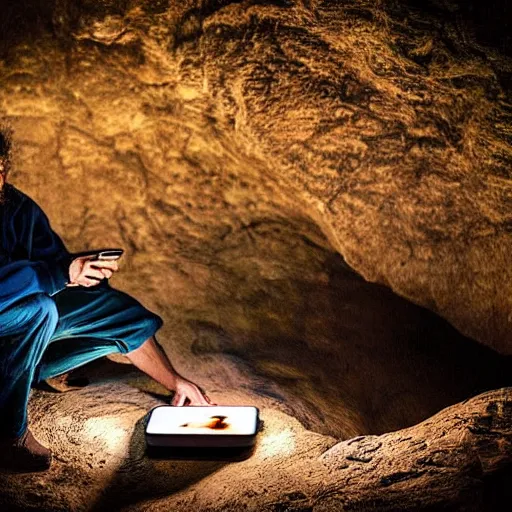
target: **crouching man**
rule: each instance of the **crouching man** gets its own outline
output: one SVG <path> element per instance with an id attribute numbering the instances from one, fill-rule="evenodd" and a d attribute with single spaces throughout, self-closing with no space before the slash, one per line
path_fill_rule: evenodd
<path id="1" fill-rule="evenodd" d="M 115 352 L 122 352 L 138 368 L 175 393 L 172 405 L 208 405 L 210 401 L 195 384 L 178 374 L 154 337 L 162 323 L 161 318 L 146 309 L 134 298 L 109 286 L 108 280 L 119 268 L 115 261 L 94 261 L 87 257 L 75 257 L 67 251 L 59 236 L 51 229 L 47 217 L 34 201 L 6 181 L 10 165 L 11 142 L 9 137 L 0 132 L 0 454 L 0 467 L 14 471 L 35 471 L 47 469 L 51 463 L 51 452 L 34 438 L 27 426 L 27 406 L 31 385 L 68 372 L 91 361 Z"/>

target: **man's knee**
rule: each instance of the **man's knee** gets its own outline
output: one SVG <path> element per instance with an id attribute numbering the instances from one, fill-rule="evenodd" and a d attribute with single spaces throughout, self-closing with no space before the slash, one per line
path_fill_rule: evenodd
<path id="1" fill-rule="evenodd" d="M 152 313 L 149 318 L 150 329 L 156 333 L 163 325 L 163 321 L 161 317 L 153 313 Z"/>
<path id="2" fill-rule="evenodd" d="M 149 312 L 148 316 L 145 320 L 146 340 L 155 335 L 157 331 L 161 328 L 163 324 L 163 320 L 157 315 L 153 313 Z"/>
<path id="3" fill-rule="evenodd" d="M 163 320 L 159 316 L 154 313 L 147 311 L 145 317 L 141 319 L 139 325 L 140 331 L 144 333 L 145 339 L 147 339 L 154 335 L 163 325 Z"/>
<path id="4" fill-rule="evenodd" d="M 129 340 L 125 340 L 119 344 L 119 350 L 123 353 L 127 353 L 139 348 L 161 328 L 163 324 L 163 320 L 156 314 L 149 312 L 144 319 L 139 321 L 137 335 Z"/>

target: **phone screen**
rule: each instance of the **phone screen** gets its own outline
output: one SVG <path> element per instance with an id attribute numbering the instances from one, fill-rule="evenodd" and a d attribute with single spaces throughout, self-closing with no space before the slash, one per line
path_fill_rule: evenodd
<path id="1" fill-rule="evenodd" d="M 100 251 L 96 259 L 105 261 L 106 260 L 116 260 L 120 258 L 124 251 L 120 250 L 106 250 L 104 251 Z"/>
<path id="2" fill-rule="evenodd" d="M 73 258 L 85 257 L 89 257 L 95 259 L 118 259 L 124 252 L 124 250 L 119 248 L 109 248 L 105 249 L 101 249 L 91 250 L 73 253 Z"/>
<path id="3" fill-rule="evenodd" d="M 163 406 L 153 409 L 146 430 L 147 434 L 180 434 L 189 435 L 193 434 L 204 435 L 252 435 L 256 433 L 258 418 L 258 411 L 255 407 L 237 406 L 190 406 L 184 407 Z"/>

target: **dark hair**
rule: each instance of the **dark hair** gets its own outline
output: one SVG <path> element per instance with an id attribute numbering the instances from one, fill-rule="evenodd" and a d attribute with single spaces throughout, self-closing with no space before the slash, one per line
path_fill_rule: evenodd
<path id="1" fill-rule="evenodd" d="M 4 158 L 5 164 L 3 174 L 7 175 L 10 169 L 11 164 L 12 148 L 12 130 L 7 126 L 0 126 L 0 158 Z"/>
<path id="2" fill-rule="evenodd" d="M 10 151 L 11 147 L 11 142 L 10 137 L 6 136 L 8 135 L 1 132 L 0 133 L 0 156 L 5 157 L 9 156 Z"/>

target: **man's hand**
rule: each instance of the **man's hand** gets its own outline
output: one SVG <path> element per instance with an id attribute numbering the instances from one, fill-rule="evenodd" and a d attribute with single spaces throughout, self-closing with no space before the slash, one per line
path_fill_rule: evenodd
<path id="1" fill-rule="evenodd" d="M 93 260 L 93 256 L 83 256 L 73 260 L 69 268 L 69 282 L 66 286 L 79 286 L 90 287 L 98 285 L 104 278 L 109 279 L 113 273 L 120 270 L 116 261 Z"/>
<path id="2" fill-rule="evenodd" d="M 171 405 L 175 406 L 192 405 L 192 406 L 197 405 L 203 406 L 216 405 L 211 403 L 210 399 L 202 391 L 196 384 L 180 376 L 176 377 L 175 393 Z"/>
<path id="3" fill-rule="evenodd" d="M 136 349 L 129 352 L 126 355 L 131 362 L 138 368 L 164 386 L 167 390 L 176 392 L 175 393 L 170 405 L 177 406 L 190 405 L 195 406 L 200 405 L 204 406 L 213 405 L 210 400 L 197 385 L 182 376 L 175 370 L 161 345 L 156 340 L 154 335 Z"/>

